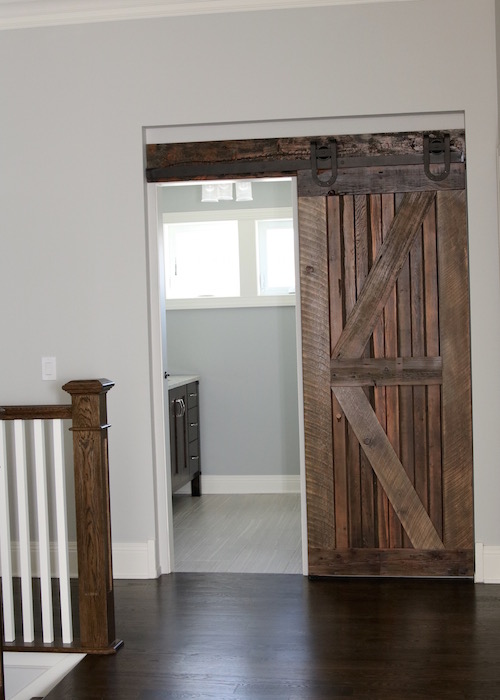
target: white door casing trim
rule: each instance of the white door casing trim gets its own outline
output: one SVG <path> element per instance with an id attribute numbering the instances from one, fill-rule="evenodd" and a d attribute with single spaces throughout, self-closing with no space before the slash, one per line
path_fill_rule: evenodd
<path id="1" fill-rule="evenodd" d="M 361 117 L 321 118 L 315 119 L 244 123 L 181 125 L 144 128 L 144 143 L 172 143 L 186 141 L 199 141 L 266 138 L 320 134 L 376 133 L 386 131 L 401 131 L 464 128 L 464 112 L 443 113 L 400 115 L 384 115 Z M 170 460 L 165 448 L 165 441 L 170 440 L 166 429 L 161 382 L 162 362 L 161 352 L 162 340 L 162 314 L 158 307 L 159 285 L 158 269 L 159 263 L 158 233 L 159 227 L 156 200 L 157 184 L 147 184 L 147 222 L 150 310 L 150 352 L 151 370 L 150 374 L 153 417 L 153 447 L 157 485 L 166 482 L 164 489 L 156 492 L 156 540 L 158 544 L 158 573 L 169 573 L 174 570 L 173 555 L 173 527 L 170 477 L 167 473 L 170 469 Z M 300 342 L 300 316 L 297 316 L 297 356 L 299 397 L 300 454 L 300 481 L 302 513 L 303 573 L 307 576 L 307 544 L 305 482 L 305 463 L 303 437 L 302 357 Z M 296 313 L 300 315 L 300 303 L 296 304 Z M 166 523 L 168 531 L 166 537 L 163 528 Z M 300 299 L 298 286 L 296 299 Z"/>

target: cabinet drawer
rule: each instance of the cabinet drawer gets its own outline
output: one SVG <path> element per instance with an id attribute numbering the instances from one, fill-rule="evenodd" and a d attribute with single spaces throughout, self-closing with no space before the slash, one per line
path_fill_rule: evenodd
<path id="1" fill-rule="evenodd" d="M 188 450 L 188 455 L 189 471 L 191 476 L 197 473 L 200 469 L 200 465 L 199 444 L 198 440 L 189 443 Z"/>
<path id="2" fill-rule="evenodd" d="M 188 427 L 188 441 L 190 442 L 198 439 L 199 435 L 199 411 L 197 406 L 196 406 L 188 410 L 187 429 Z"/>
<path id="3" fill-rule="evenodd" d="M 188 409 L 198 405 L 198 382 L 194 382 L 187 385 L 187 405 Z"/>

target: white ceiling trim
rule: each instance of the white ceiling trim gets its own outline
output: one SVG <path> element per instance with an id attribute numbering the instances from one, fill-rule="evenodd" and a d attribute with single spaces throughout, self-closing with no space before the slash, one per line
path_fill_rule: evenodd
<path id="1" fill-rule="evenodd" d="M 266 10 L 304 8 L 343 5 L 369 4 L 391 2 L 410 2 L 415 0 L 145 0 L 71 0 L 0 0 L 0 30 L 87 23 L 174 16 Z"/>

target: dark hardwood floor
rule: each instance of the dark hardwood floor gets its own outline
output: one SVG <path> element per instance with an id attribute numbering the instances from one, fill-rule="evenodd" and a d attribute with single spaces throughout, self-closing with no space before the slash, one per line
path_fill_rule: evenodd
<path id="1" fill-rule="evenodd" d="M 417 698 L 494 700 L 500 697 L 500 585 L 475 585 L 470 582 L 412 580 L 309 580 L 299 575 L 177 573 L 152 581 L 116 582 L 117 633 L 126 644 L 114 657 L 87 656 L 45 700 L 179 700 L 188 698 L 226 700 L 331 700 L 335 698 L 410 700 Z"/>

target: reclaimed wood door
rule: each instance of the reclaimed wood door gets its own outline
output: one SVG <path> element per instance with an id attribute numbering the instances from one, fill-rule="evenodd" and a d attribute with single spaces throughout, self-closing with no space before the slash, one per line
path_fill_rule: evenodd
<path id="1" fill-rule="evenodd" d="M 309 575 L 473 576 L 472 452 L 467 231 L 465 190 L 373 194 L 302 196 L 299 183 L 299 222 L 309 563 Z"/>

